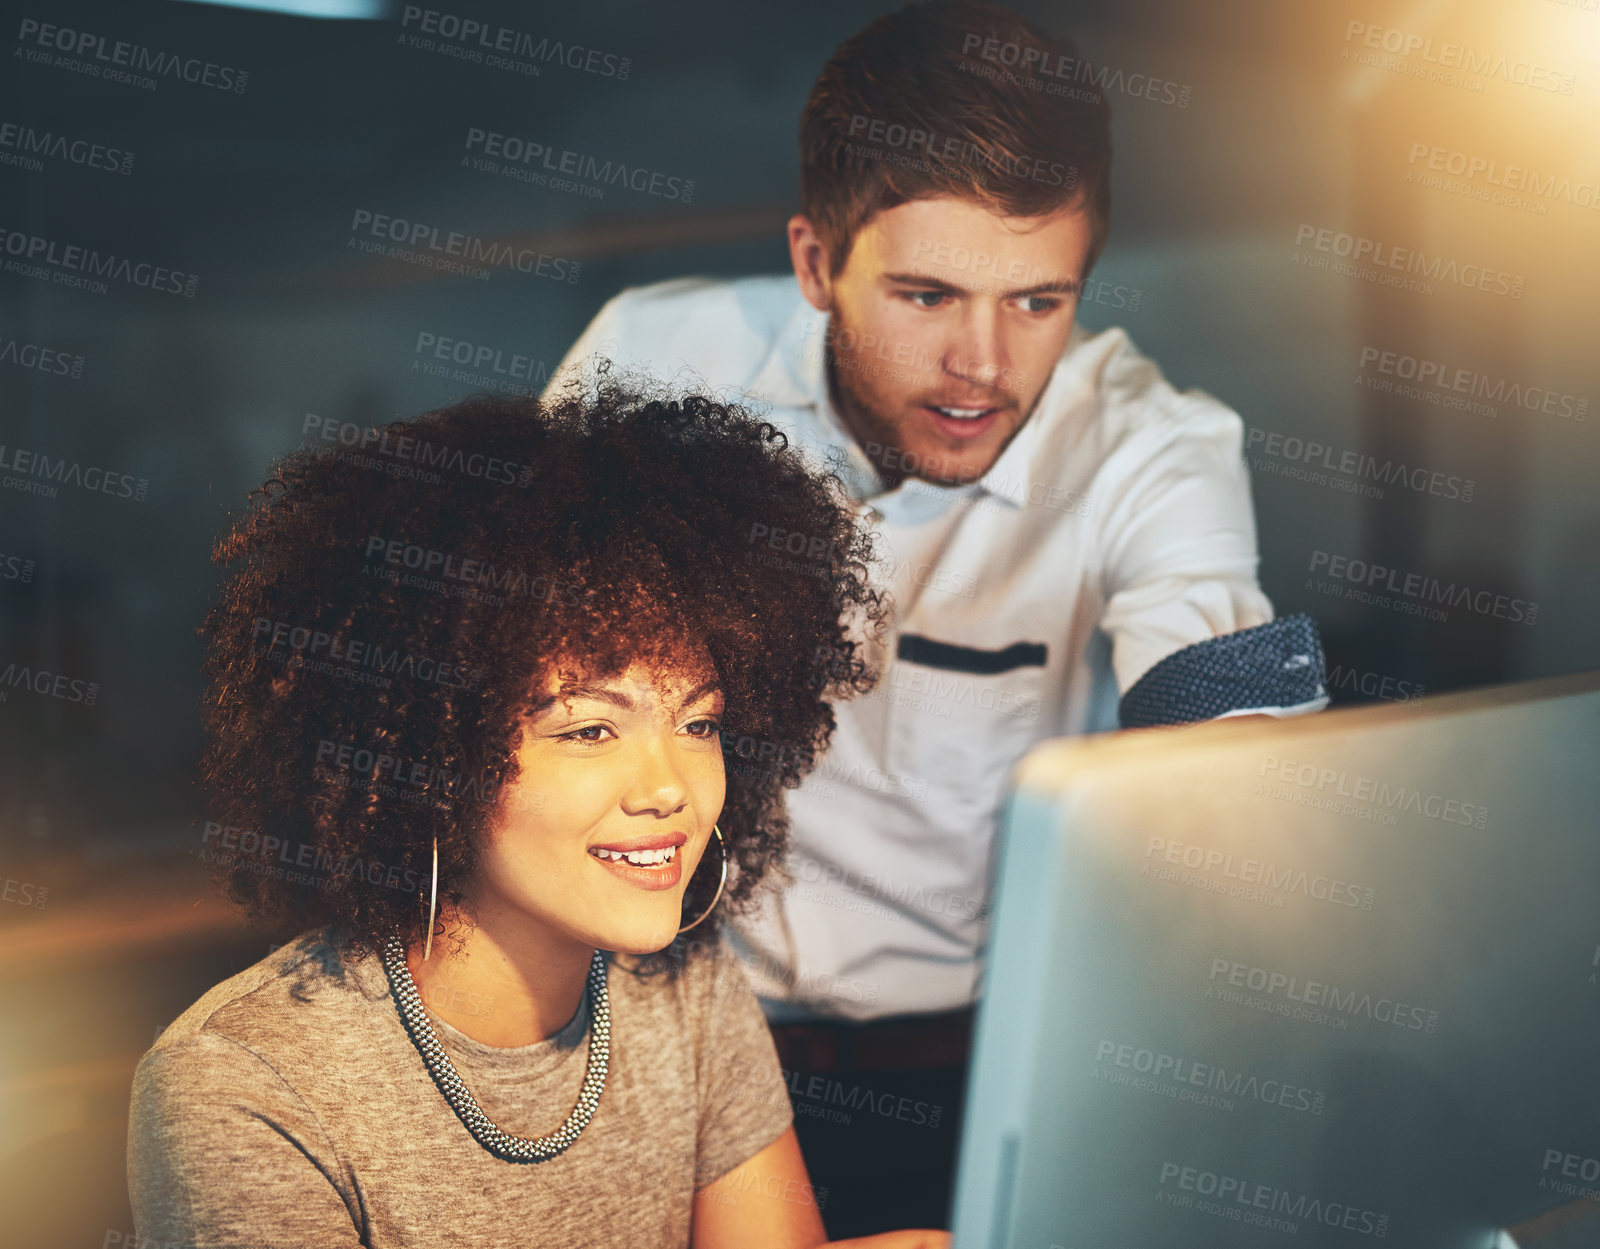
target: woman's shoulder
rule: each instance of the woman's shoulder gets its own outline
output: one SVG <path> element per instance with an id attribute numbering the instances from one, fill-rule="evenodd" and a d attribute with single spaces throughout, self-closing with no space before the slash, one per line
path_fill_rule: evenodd
<path id="1" fill-rule="evenodd" d="M 378 1061 L 381 1015 L 366 998 L 371 983 L 363 960 L 349 958 L 327 932 L 309 933 L 212 988 L 165 1029 L 137 1066 L 131 1090 L 127 1152 L 130 1192 L 139 1229 L 164 1243 L 243 1243 L 240 1220 L 259 1207 L 240 1198 L 237 1175 L 217 1168 L 218 1158 L 230 1158 L 262 1185 L 259 1209 L 271 1208 L 276 1193 L 284 1223 L 325 1219 L 330 1230 L 356 1209 L 347 1186 L 348 1166 L 338 1144 L 340 1125 L 328 1118 L 328 1108 L 348 1099 L 348 1084 L 371 1080 Z M 295 1235 L 272 1243 L 334 1243 L 335 1235 L 306 1239 Z"/>
<path id="2" fill-rule="evenodd" d="M 793 1113 L 769 1029 L 743 965 L 733 950 L 719 940 L 700 944 L 687 958 L 677 976 L 646 978 L 637 992 L 641 1000 L 654 999 L 656 1011 L 672 1011 L 671 1025 L 677 1036 L 683 1072 L 693 1083 L 696 1150 L 695 1184 L 698 1189 L 721 1177 L 775 1141 L 792 1123 Z M 649 1022 L 658 1035 L 664 1030 L 660 1016 Z M 612 976 L 611 983 L 633 978 Z"/>
<path id="3" fill-rule="evenodd" d="M 163 1030 L 141 1062 L 142 1067 L 159 1062 L 166 1067 L 213 1061 L 220 1047 L 234 1046 L 271 1062 L 271 1053 L 284 1047 L 302 1052 L 307 1046 L 351 1029 L 353 1010 L 387 995 L 382 969 L 372 957 L 353 958 L 330 930 L 317 930 L 273 950 L 256 963 L 212 987 Z"/>
<path id="4" fill-rule="evenodd" d="M 640 1004 L 638 1008 L 656 1011 L 681 1011 L 692 1017 L 702 1016 L 723 1006 L 731 995 L 749 997 L 753 994 L 742 965 L 733 950 L 718 938 L 689 947 L 674 971 L 658 963 L 641 973 L 639 960 L 626 954 L 614 954 L 611 961 L 617 970 L 630 974 L 611 976 L 608 981 L 614 997 L 621 988 L 622 995 Z"/>

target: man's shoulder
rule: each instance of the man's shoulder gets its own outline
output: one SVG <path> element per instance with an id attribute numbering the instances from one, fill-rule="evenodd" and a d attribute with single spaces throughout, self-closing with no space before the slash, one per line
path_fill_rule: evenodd
<path id="1" fill-rule="evenodd" d="M 592 346 L 624 367 L 643 367 L 659 375 L 671 376 L 687 368 L 715 385 L 743 386 L 755 376 L 802 301 L 796 280 L 792 274 L 755 276 L 735 279 L 683 278 L 622 290 L 605 305 L 595 322 L 598 340 Z"/>
<path id="2" fill-rule="evenodd" d="M 1231 407 L 1200 389 L 1177 390 L 1152 358 L 1146 355 L 1120 326 L 1094 331 L 1077 327 L 1058 365 L 1053 384 L 1061 386 L 1069 408 L 1086 404 L 1094 419 L 1096 439 L 1106 451 L 1129 444 L 1160 444 L 1188 435 L 1214 436 L 1220 432 L 1242 431 L 1242 421 Z"/>

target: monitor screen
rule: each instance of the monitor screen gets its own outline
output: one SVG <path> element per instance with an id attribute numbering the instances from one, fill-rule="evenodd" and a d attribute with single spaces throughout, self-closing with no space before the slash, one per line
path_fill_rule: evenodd
<path id="1" fill-rule="evenodd" d="M 1551 1238 L 1600 1215 L 1600 673 L 1283 721 L 1224 722 L 1045 743 L 1021 764 L 1007 815 L 954 1206 L 956 1249 L 1057 1249 L 1068 1246 L 1347 1246 L 1389 1243 L 1413 1249 L 1486 1249 L 1564 1243 Z"/>

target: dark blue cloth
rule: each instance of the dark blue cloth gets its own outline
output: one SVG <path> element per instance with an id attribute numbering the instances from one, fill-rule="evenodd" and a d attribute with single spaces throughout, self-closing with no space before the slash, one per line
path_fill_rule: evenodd
<path id="1" fill-rule="evenodd" d="M 1200 641 L 1171 654 L 1154 665 L 1121 697 L 1118 716 L 1122 728 L 1180 724 L 1209 719 L 1237 710 L 1291 707 L 1326 697 L 1323 648 L 1313 619 L 1298 613 L 1263 625 Z"/>

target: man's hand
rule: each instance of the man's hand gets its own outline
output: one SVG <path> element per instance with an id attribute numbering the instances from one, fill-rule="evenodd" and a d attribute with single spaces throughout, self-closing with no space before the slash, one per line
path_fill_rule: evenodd
<path id="1" fill-rule="evenodd" d="M 828 1242 L 822 1249 L 949 1249 L 951 1238 L 950 1232 L 939 1230 L 914 1229 L 888 1232 L 862 1238 Z"/>

